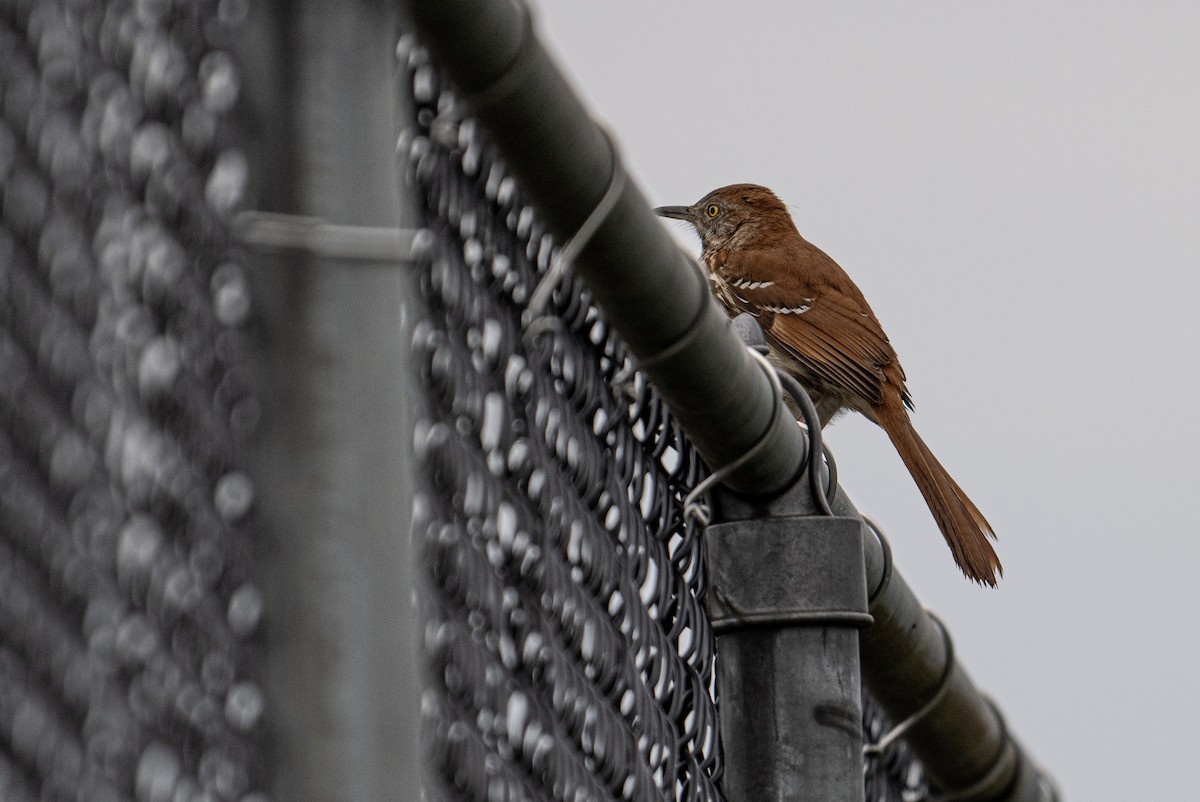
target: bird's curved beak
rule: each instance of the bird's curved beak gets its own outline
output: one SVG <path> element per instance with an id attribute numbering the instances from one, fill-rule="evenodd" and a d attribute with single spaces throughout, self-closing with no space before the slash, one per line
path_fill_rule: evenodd
<path id="1" fill-rule="evenodd" d="M 683 206 L 662 206 L 654 209 L 655 214 L 661 217 L 665 217 L 682 220 L 689 222 L 694 222 L 694 216 L 691 207 Z"/>

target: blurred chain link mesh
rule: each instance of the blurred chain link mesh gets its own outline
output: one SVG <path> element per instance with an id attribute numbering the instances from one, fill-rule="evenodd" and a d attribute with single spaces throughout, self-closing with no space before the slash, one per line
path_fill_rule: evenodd
<path id="1" fill-rule="evenodd" d="M 264 700 L 256 670 L 262 596 L 250 580 L 248 525 L 255 487 L 242 468 L 242 442 L 259 414 L 247 391 L 248 351 L 239 328 L 250 310 L 243 269 L 229 241 L 225 215 L 241 198 L 247 164 L 227 143 L 226 117 L 238 98 L 238 72 L 223 45 L 246 8 L 239 2 L 40 2 L 0 1 L 0 510 L 0 800 L 263 800 L 269 777 L 260 743 Z"/>
<path id="2" fill-rule="evenodd" d="M 412 350 L 424 391 L 416 441 L 425 483 L 417 498 L 415 534 L 432 580 L 424 611 L 430 683 L 423 702 L 427 739 L 438 774 L 435 790 L 449 799 L 720 800 L 721 759 L 713 681 L 715 640 L 702 605 L 705 589 L 702 531 L 682 514 L 684 496 L 706 472 L 697 455 L 578 282 L 569 276 L 557 286 L 548 309 L 532 313 L 527 304 L 556 248 L 471 119 L 465 119 L 423 51 L 404 40 L 399 51 L 412 76 L 416 119 L 399 146 L 424 205 L 429 236 L 420 257 L 422 297 Z M 899 743 L 867 761 L 867 799 L 900 802 L 923 794 L 920 770 Z M 863 728 L 868 742 L 876 742 L 887 726 L 868 702 Z"/>

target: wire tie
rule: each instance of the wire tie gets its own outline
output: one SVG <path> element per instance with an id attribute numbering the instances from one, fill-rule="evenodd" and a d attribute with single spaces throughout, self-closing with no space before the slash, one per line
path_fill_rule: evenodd
<path id="1" fill-rule="evenodd" d="M 872 607 L 876 601 L 889 585 L 894 571 L 893 556 L 889 541 L 885 537 L 879 524 L 870 516 L 860 513 L 862 519 L 881 547 L 884 562 L 881 580 L 868 596 L 868 610 Z"/>
<path id="2" fill-rule="evenodd" d="M 831 505 L 837 491 L 836 478 L 836 466 L 831 453 L 823 446 L 821 422 L 811 398 L 797 379 L 787 373 L 776 370 L 783 386 L 799 406 L 805 419 L 808 441 L 808 460 L 810 491 L 814 501 L 824 514 L 831 517 L 835 515 Z M 829 469 L 830 482 L 823 488 L 820 474 L 820 465 L 823 454 Z"/>
<path id="3" fill-rule="evenodd" d="M 636 375 L 637 368 L 630 364 L 626 364 L 615 372 L 610 382 L 615 396 L 631 403 L 637 401 Z"/>
<path id="4" fill-rule="evenodd" d="M 614 209 L 625 187 L 626 175 L 621 165 L 613 139 L 602 126 L 601 131 L 612 155 L 612 169 L 604 194 L 579 227 L 552 256 L 550 264 L 531 294 L 525 313 L 529 320 L 522 326 L 531 337 L 554 330 L 541 321 L 547 318 L 559 319 L 543 313 L 550 300 L 553 290 L 561 281 L 567 270 Z"/>
<path id="5" fill-rule="evenodd" d="M 928 715 L 944 699 L 949 687 L 949 682 L 955 666 L 955 660 L 953 642 L 945 625 L 932 611 L 926 610 L 926 614 L 938 627 L 942 634 L 946 655 L 946 663 L 935 692 L 927 702 L 904 720 L 884 734 L 876 743 L 864 745 L 863 750 L 865 756 L 877 756 Z"/>
<path id="6" fill-rule="evenodd" d="M 996 717 L 1000 728 L 1003 747 L 987 773 L 976 782 L 965 788 L 945 794 L 926 794 L 924 802 L 968 802 L 974 798 L 982 791 L 995 783 L 999 775 L 1006 767 L 1005 756 L 1013 754 L 1014 746 L 1008 735 L 1008 730 L 1006 721 L 998 708 L 990 698 L 985 697 L 985 701 Z"/>
<path id="7" fill-rule="evenodd" d="M 643 371 L 658 365 L 684 351 L 692 342 L 706 331 L 700 323 L 710 304 L 714 302 L 712 297 L 708 279 L 704 277 L 699 264 L 693 261 L 692 263 L 700 277 L 697 287 L 700 295 L 696 313 L 679 338 L 658 352 L 648 356 L 636 358 L 638 368 Z M 746 346 L 752 350 L 753 346 Z"/>
<path id="8" fill-rule="evenodd" d="M 265 251 L 297 251 L 323 258 L 380 263 L 412 262 L 418 260 L 421 250 L 428 247 L 431 234 L 425 229 L 405 229 L 398 227 L 379 227 L 333 224 L 319 218 L 257 211 L 243 211 L 234 216 L 232 229 L 237 240 L 254 249 Z"/>
<path id="9" fill-rule="evenodd" d="M 725 480 L 732 472 L 746 463 L 765 447 L 773 427 L 769 425 L 757 442 L 739 457 L 710 474 L 693 488 L 684 499 L 683 512 L 685 519 L 692 518 L 705 527 L 711 522 L 711 510 L 706 503 L 699 501 L 700 497 L 708 493 L 711 488 Z M 782 406 L 782 387 L 778 373 L 765 356 L 750 346 L 746 349 L 760 364 L 774 388 L 772 413 L 770 419 L 772 425 Z"/>

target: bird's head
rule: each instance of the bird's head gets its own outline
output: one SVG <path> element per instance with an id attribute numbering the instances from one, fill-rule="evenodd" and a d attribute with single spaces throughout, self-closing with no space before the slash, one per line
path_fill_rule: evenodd
<path id="1" fill-rule="evenodd" d="M 780 225 L 795 230 L 784 203 L 769 189 L 755 184 L 736 184 L 715 189 L 691 206 L 665 206 L 656 208 L 655 213 L 663 217 L 683 220 L 692 224 L 698 232 L 704 252 L 738 246 L 752 241 L 756 236 Z"/>

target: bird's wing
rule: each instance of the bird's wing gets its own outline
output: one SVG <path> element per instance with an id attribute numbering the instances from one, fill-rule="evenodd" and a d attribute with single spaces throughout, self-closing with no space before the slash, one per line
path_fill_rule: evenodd
<path id="1" fill-rule="evenodd" d="M 748 311 L 757 316 L 771 344 L 795 358 L 805 369 L 826 382 L 852 391 L 867 402 L 878 405 L 883 399 L 883 384 L 894 380 L 903 398 L 908 403 L 903 374 L 892 347 L 870 307 L 852 282 L 828 256 L 814 248 L 810 251 L 739 250 L 726 253 L 714 268 L 725 288 L 719 296 L 724 304 L 737 312 Z"/>

